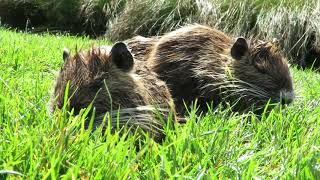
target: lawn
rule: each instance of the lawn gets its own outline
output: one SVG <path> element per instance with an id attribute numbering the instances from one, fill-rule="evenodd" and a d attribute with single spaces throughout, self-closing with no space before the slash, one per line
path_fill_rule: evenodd
<path id="1" fill-rule="evenodd" d="M 137 150 L 136 135 L 130 135 L 126 138 L 117 133 L 112 134 L 108 131 L 102 134 L 99 129 L 93 133 L 83 129 L 83 117 L 68 117 L 64 111 L 51 115 L 48 111 L 47 107 L 55 77 L 62 63 L 62 48 L 67 47 L 74 53 L 76 48 L 81 49 L 87 48 L 94 44 L 107 44 L 107 41 L 94 41 L 84 37 L 74 37 L 66 35 L 55 35 L 45 34 L 41 35 L 29 34 L 0 29 L 0 179 L 7 178 L 48 179 L 80 179 L 113 179 L 117 178 L 126 179 L 150 179 L 179 178 L 183 179 L 237 178 L 271 178 L 282 177 L 291 178 L 296 177 L 312 179 L 320 176 L 320 74 L 310 70 L 300 71 L 295 66 L 291 68 L 294 80 L 297 97 L 294 103 L 285 109 L 276 108 L 270 112 L 258 117 L 253 114 L 242 114 L 232 113 L 227 110 L 215 109 L 200 117 L 196 116 L 194 111 L 187 116 L 187 124 L 183 125 L 176 124 L 166 130 L 167 137 L 162 144 L 157 144 L 147 137 Z"/>

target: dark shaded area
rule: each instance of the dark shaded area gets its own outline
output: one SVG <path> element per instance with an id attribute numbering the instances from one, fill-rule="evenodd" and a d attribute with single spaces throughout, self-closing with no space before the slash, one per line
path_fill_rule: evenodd
<path id="1" fill-rule="evenodd" d="M 305 68 L 310 68 L 314 69 L 318 71 L 320 70 L 320 49 L 315 47 L 308 51 L 306 55 L 305 54 L 304 62 L 306 62 Z"/>
<path id="2" fill-rule="evenodd" d="M 45 3 L 40 4 L 40 2 L 33 0 L 20 1 L 18 0 L 0 0 L 0 15 L 1 25 L 2 25 L 20 30 L 37 33 L 38 32 L 50 31 L 67 32 L 73 35 L 88 35 L 93 38 L 95 38 L 104 34 L 106 29 L 106 25 L 102 21 L 97 22 L 91 18 L 89 19 L 85 16 L 86 6 L 80 1 L 70 1 L 66 0 L 54 1 L 48 1 Z M 102 18 L 101 13 L 95 12 L 90 15 L 95 19 Z"/>
<path id="3" fill-rule="evenodd" d="M 2 23 L 5 23 L 10 25 L 21 29 L 26 27 L 26 25 L 38 26 L 44 24 L 42 23 L 46 21 L 44 12 L 41 9 L 37 8 L 37 5 L 33 3 L 27 2 L 21 2 L 14 5 L 8 1 L 3 2 L 2 0 L 0 3 L 0 15 Z M 32 22 L 32 24 L 29 23 Z"/>
<path id="4" fill-rule="evenodd" d="M 317 47 L 316 38 L 314 34 L 309 38 L 308 42 L 307 47 L 303 56 L 303 57 L 300 62 L 299 66 L 303 68 L 303 69 L 307 68 L 311 68 L 316 70 L 319 71 L 320 69 L 320 48 L 318 45 Z"/>

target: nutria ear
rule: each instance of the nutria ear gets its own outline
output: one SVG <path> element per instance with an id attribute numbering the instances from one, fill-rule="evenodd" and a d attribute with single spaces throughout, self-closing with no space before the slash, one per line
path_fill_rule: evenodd
<path id="1" fill-rule="evenodd" d="M 69 58 L 70 54 L 68 49 L 66 48 L 64 48 L 63 53 L 63 60 L 65 61 Z"/>
<path id="2" fill-rule="evenodd" d="M 237 38 L 237 39 L 233 45 L 231 49 L 231 55 L 234 59 L 239 60 L 248 52 L 248 44 L 245 38 L 241 37 Z"/>
<path id="3" fill-rule="evenodd" d="M 131 53 L 129 51 L 126 45 L 122 42 L 116 42 L 118 43 L 114 44 L 111 50 L 111 59 L 116 66 L 121 69 L 126 71 L 130 71 L 132 69 L 133 65 L 133 57 Z"/>

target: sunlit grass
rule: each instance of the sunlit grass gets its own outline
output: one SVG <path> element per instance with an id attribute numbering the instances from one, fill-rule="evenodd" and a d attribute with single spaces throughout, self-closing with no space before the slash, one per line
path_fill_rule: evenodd
<path id="1" fill-rule="evenodd" d="M 51 115 L 46 110 L 55 76 L 62 63 L 62 47 L 67 47 L 74 53 L 76 48 L 81 49 L 87 48 L 94 44 L 106 44 L 108 41 L 93 41 L 86 38 L 77 38 L 69 36 L 34 35 L 18 33 L 1 29 L 0 36 L 0 180 L 7 177 L 27 179 L 54 178 L 77 179 L 81 178 L 112 179 L 153 179 L 176 178 L 190 179 L 211 177 L 224 178 L 274 178 L 279 177 L 311 179 L 320 176 L 320 128 L 320 75 L 310 70 L 302 71 L 292 68 L 297 96 L 295 103 L 285 109 L 274 109 L 269 113 L 259 117 L 252 114 L 237 114 L 221 109 L 214 109 L 206 115 L 198 117 L 193 110 L 187 117 L 188 121 L 184 126 L 176 124 L 172 127 L 166 129 L 167 136 L 163 144 L 158 144 L 147 138 L 137 150 L 137 135 L 129 134 L 127 138 L 118 133 L 112 134 L 108 131 L 104 133 L 99 129 L 93 133 L 83 129 L 84 116 L 68 117 L 64 110 Z"/>

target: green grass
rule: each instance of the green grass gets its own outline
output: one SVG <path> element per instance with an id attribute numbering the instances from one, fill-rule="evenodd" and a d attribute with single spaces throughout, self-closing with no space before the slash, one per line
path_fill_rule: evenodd
<path id="1" fill-rule="evenodd" d="M 231 113 L 226 110 L 214 110 L 203 117 L 197 117 L 192 111 L 185 126 L 175 124 L 173 128 L 166 128 L 167 136 L 163 144 L 157 144 L 147 137 L 140 150 L 136 150 L 136 143 L 137 136 L 131 135 L 127 138 L 107 132 L 103 136 L 99 130 L 93 133 L 83 129 L 83 118 L 79 117 L 66 118 L 66 112 L 61 112 L 50 115 L 47 110 L 47 106 L 55 76 L 55 72 L 59 70 L 62 63 L 62 47 L 67 47 L 74 52 L 76 47 L 84 49 L 94 44 L 104 44 L 109 42 L 103 41 L 93 41 L 86 38 L 77 38 L 68 36 L 34 35 L 19 33 L 0 29 L 0 178 L 54 179 L 59 178 L 67 179 L 76 178 L 108 179 L 121 178 L 161 179 L 168 178 L 193 179 L 227 178 L 241 178 L 246 179 L 255 177 L 266 178 L 284 177 L 289 178 L 297 177 L 313 179 L 320 176 L 320 75 L 310 70 L 302 71 L 292 68 L 296 90 L 298 97 L 293 105 L 285 109 L 275 109 L 259 118 L 252 114 L 246 114 L 240 115 Z"/>

